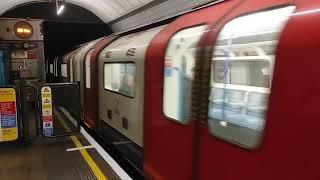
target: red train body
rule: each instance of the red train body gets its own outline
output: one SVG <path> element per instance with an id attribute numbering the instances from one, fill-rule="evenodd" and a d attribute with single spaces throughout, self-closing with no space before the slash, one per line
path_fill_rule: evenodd
<path id="1" fill-rule="evenodd" d="M 246 0 L 228 0 L 211 5 L 181 16 L 162 28 L 146 45 L 146 50 L 142 56 L 144 60 L 144 78 L 143 121 L 143 145 L 139 145 L 143 150 L 143 170 L 146 177 L 152 179 L 190 180 L 195 179 L 211 180 L 220 179 L 230 180 L 239 179 L 243 180 L 298 179 L 320 179 L 318 168 L 320 146 L 316 145 L 319 126 L 318 103 L 319 99 L 320 79 L 317 61 L 319 56 L 317 50 L 320 46 L 320 2 L 316 0 L 270 0 L 266 1 Z M 117 47 L 117 40 L 113 36 L 102 40 L 93 48 L 90 60 L 90 75 L 91 87 L 84 90 L 84 120 L 90 127 L 97 128 L 101 120 L 98 109 L 100 97 L 99 86 L 105 86 L 105 73 L 102 80 L 99 76 L 99 58 L 106 58 L 115 51 L 106 52 L 102 51 L 109 46 Z M 133 56 L 134 46 L 125 50 L 128 56 Z M 129 45 L 130 38 L 139 38 L 139 33 L 132 36 L 126 36 Z M 66 64 L 72 55 L 70 52 L 65 58 Z M 126 118 L 122 118 L 122 123 Z"/>
<path id="2" fill-rule="evenodd" d="M 84 117 L 85 121 L 89 126 L 93 128 L 97 128 L 98 124 L 98 118 L 99 120 L 98 113 L 98 83 L 97 78 L 98 80 L 98 64 L 97 60 L 99 55 L 104 48 L 112 42 L 112 38 L 106 38 L 104 39 L 103 39 L 94 46 L 89 52 L 92 51 L 92 52 L 88 58 L 90 58 L 90 72 L 88 72 L 84 69 L 84 76 L 86 76 L 86 73 L 90 73 L 90 85 L 89 87 L 85 86 L 84 87 Z M 85 63 L 84 61 L 84 67 L 85 69 L 86 67 Z"/>

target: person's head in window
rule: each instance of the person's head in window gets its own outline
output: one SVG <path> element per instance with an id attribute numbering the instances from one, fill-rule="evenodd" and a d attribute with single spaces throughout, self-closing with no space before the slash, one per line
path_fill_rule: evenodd
<path id="1" fill-rule="evenodd" d="M 264 78 L 263 81 L 263 87 L 265 87 L 269 88 L 271 85 L 271 73 L 272 73 L 271 71 L 270 64 L 269 62 L 265 62 L 263 65 L 263 68 L 261 70 L 262 73 Z"/>
<path id="2" fill-rule="evenodd" d="M 119 93 L 130 96 L 133 96 L 133 92 L 134 80 L 133 76 L 128 74 L 125 74 L 122 80 L 121 85 L 119 89 Z"/>
<path id="3" fill-rule="evenodd" d="M 217 83 L 226 83 L 226 79 L 228 75 L 228 62 L 222 61 L 214 61 L 213 66 L 214 66 L 213 70 L 214 68 L 214 82 Z"/>

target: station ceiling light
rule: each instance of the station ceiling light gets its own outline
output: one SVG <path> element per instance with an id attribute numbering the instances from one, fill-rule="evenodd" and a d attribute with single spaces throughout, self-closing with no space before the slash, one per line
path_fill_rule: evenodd
<path id="1" fill-rule="evenodd" d="M 65 7 L 65 0 L 61 1 L 59 6 L 59 0 L 55 0 L 56 6 L 57 15 L 60 15 L 63 11 Z"/>

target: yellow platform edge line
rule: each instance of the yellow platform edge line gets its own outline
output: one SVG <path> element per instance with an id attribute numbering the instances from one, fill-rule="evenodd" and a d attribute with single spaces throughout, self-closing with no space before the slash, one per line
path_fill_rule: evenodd
<path id="1" fill-rule="evenodd" d="M 79 150 L 82 156 L 86 162 L 89 166 L 92 171 L 97 179 L 100 180 L 107 180 L 107 177 L 103 174 L 101 170 L 95 162 L 91 157 L 87 151 L 86 149 L 83 149 Z M 59 112 L 54 108 L 54 114 L 56 114 L 57 118 L 63 127 L 68 131 L 70 131 L 70 129 L 67 124 L 63 121 L 61 116 Z M 70 136 L 71 139 L 77 148 L 83 147 L 83 146 L 79 140 L 76 136 Z"/>
<path id="2" fill-rule="evenodd" d="M 79 150 L 81 154 L 87 163 L 98 180 L 107 180 L 107 179 L 100 169 L 94 161 L 89 154 L 85 149 L 80 149 L 82 150 Z M 73 141 L 77 148 L 82 147 L 84 146 L 80 143 L 80 142 L 78 138 L 75 136 L 71 136 L 72 141 Z"/>

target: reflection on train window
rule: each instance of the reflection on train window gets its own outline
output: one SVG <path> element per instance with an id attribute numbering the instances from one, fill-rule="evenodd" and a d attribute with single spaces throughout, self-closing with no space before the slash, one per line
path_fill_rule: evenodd
<path id="1" fill-rule="evenodd" d="M 85 66 L 86 70 L 85 73 L 86 78 L 85 80 L 86 84 L 86 88 L 90 88 L 91 87 L 91 83 L 90 79 L 91 81 L 90 77 L 91 73 L 90 66 L 90 62 L 91 56 L 89 55 L 87 55 L 85 61 Z"/>
<path id="2" fill-rule="evenodd" d="M 67 64 L 61 64 L 61 75 L 66 78 L 67 76 Z"/>
<path id="3" fill-rule="evenodd" d="M 193 76 L 193 70 L 195 63 L 196 48 L 201 36 L 205 30 L 206 26 L 198 26 L 186 29 L 185 29 L 175 34 L 171 39 L 167 48 L 165 56 L 164 81 L 164 85 L 163 106 L 164 114 L 168 117 L 180 123 L 187 123 L 190 118 L 191 110 L 191 95 Z"/>
<path id="4" fill-rule="evenodd" d="M 104 66 L 104 88 L 111 91 L 119 93 L 119 94 L 131 97 L 134 97 L 135 77 L 136 71 L 136 67 L 134 63 L 105 63 Z"/>
<path id="5" fill-rule="evenodd" d="M 241 17 L 234 20 L 225 25 L 220 33 L 213 53 L 211 79 L 211 93 L 209 99 L 209 109 L 208 113 L 209 121 L 209 128 L 211 133 L 220 138 L 247 148 L 254 148 L 258 146 L 261 140 L 262 134 L 265 124 L 265 117 L 267 109 L 272 78 L 276 47 L 278 43 L 279 36 L 289 17 L 295 8 L 291 6 L 278 9 L 261 12 Z"/>

